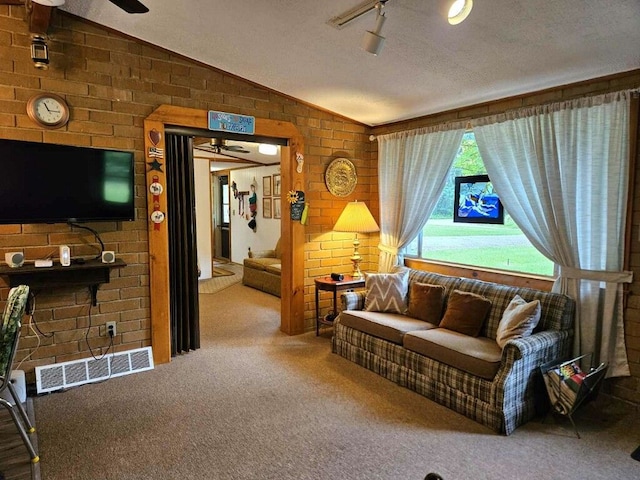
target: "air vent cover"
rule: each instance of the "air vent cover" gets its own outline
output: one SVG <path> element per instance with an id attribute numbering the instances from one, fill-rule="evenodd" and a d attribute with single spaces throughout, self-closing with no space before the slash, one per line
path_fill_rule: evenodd
<path id="1" fill-rule="evenodd" d="M 36 384 L 38 394 L 81 385 L 153 369 L 154 367 L 151 346 L 112 354 L 98 360 L 91 358 L 36 367 Z"/>

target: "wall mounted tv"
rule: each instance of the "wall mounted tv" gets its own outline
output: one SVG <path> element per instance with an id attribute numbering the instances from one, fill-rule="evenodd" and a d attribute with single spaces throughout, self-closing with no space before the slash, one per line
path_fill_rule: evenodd
<path id="1" fill-rule="evenodd" d="M 135 219 L 134 196 L 134 158 L 131 152 L 0 139 L 0 224 L 55 223 L 113 221 L 126 221 Z"/>

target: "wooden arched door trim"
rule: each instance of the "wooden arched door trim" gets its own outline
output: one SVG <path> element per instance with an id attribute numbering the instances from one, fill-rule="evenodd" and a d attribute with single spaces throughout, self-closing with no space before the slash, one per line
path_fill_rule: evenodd
<path id="1" fill-rule="evenodd" d="M 171 357 L 170 340 L 169 275 L 169 238 L 166 220 L 156 223 L 151 218 L 158 220 L 163 216 L 153 212 L 167 213 L 167 202 L 165 169 L 157 165 L 166 162 L 165 147 L 165 126 L 172 126 L 204 129 L 208 128 L 208 111 L 167 105 L 162 105 L 144 120 L 145 136 L 144 140 L 147 193 L 149 247 L 151 332 L 154 359 L 155 363 L 167 363 Z M 304 227 L 298 222 L 291 221 L 289 215 L 283 214 L 281 221 L 282 270 L 281 319 L 280 330 L 291 335 L 304 333 L 304 275 L 303 271 L 304 249 Z M 297 173 L 296 153 L 304 154 L 304 142 L 297 129 L 292 123 L 266 119 L 255 118 L 255 135 L 276 138 L 286 139 L 288 145 L 281 148 L 281 172 L 282 192 L 287 192 L 304 183 L 304 172 Z M 158 195 L 156 190 L 152 188 L 152 183 L 158 183 L 164 187 L 163 193 Z"/>

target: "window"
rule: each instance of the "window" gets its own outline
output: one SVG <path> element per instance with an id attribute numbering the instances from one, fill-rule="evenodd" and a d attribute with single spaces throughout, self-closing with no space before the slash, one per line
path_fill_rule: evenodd
<path id="1" fill-rule="evenodd" d="M 422 231 L 407 247 L 406 256 L 486 268 L 496 269 L 550 276 L 554 274 L 554 264 L 533 247 L 505 209 L 504 214 L 504 224 L 464 223 L 454 223 L 454 205 L 455 177 L 482 175 L 487 173 L 472 132 L 468 132 L 464 136 L 457 156 L 449 173 L 447 181 L 439 201 Z"/>
<path id="2" fill-rule="evenodd" d="M 230 194 L 228 182 L 228 176 L 220 176 L 221 188 L 221 213 L 222 223 L 224 226 L 228 226 L 230 222 Z"/>

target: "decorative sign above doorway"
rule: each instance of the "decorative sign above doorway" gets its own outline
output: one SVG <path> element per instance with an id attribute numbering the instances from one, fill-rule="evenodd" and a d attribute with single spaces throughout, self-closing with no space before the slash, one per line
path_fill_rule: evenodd
<path id="1" fill-rule="evenodd" d="M 209 130 L 228 132 L 251 135 L 255 134 L 255 117 L 216 111 L 208 111 L 208 126 Z"/>

